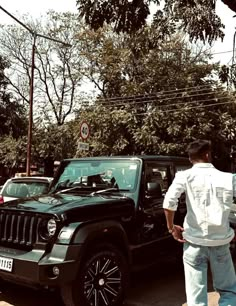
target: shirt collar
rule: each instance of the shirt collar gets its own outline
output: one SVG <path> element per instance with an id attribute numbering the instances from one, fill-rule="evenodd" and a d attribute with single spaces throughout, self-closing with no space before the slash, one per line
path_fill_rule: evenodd
<path id="1" fill-rule="evenodd" d="M 195 168 L 215 168 L 212 163 L 197 163 L 192 166 Z"/>

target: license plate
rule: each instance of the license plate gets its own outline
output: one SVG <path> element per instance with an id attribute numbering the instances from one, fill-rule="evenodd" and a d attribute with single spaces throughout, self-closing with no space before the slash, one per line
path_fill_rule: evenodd
<path id="1" fill-rule="evenodd" d="M 11 272 L 13 267 L 13 259 L 2 257 L 0 257 L 0 270 L 2 270 L 6 271 Z"/>

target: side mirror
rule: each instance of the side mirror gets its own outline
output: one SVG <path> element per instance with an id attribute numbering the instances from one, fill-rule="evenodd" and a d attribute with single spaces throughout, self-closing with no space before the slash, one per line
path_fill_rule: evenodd
<path id="1" fill-rule="evenodd" d="M 157 182 L 147 182 L 147 191 L 146 195 L 149 197 L 154 198 L 161 198 L 162 196 L 162 192 L 161 185 Z"/>

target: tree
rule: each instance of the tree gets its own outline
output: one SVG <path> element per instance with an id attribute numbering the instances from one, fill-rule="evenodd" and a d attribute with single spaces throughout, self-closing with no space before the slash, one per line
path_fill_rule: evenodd
<path id="1" fill-rule="evenodd" d="M 186 148 L 189 142 L 199 138 L 211 140 L 214 148 L 214 162 L 219 169 L 230 170 L 230 153 L 232 145 L 236 143 L 236 131 L 234 122 L 236 117 L 236 108 L 233 97 L 228 94 L 224 89 L 219 87 L 212 89 L 199 87 L 199 91 L 194 97 L 194 89 L 184 90 L 170 93 L 161 93 L 164 99 L 150 100 L 148 109 L 142 113 L 128 102 L 122 108 L 99 104 L 87 109 L 80 113 L 79 117 L 73 124 L 75 130 L 79 131 L 81 121 L 85 119 L 89 123 L 91 130 L 91 135 L 88 141 L 90 145 L 90 152 L 77 151 L 76 156 L 117 155 L 150 154 L 173 155 L 182 156 L 186 155 Z"/>
<path id="2" fill-rule="evenodd" d="M 27 139 L 26 135 L 18 138 L 18 139 L 14 138 L 10 135 L 8 136 L 2 137 L 0 141 L 0 164 L 3 165 L 8 168 L 9 173 L 10 177 L 13 173 L 14 175 L 15 170 L 24 165 L 26 161 Z"/>
<path id="3" fill-rule="evenodd" d="M 44 167 L 44 174 L 47 176 L 53 176 L 54 161 L 60 161 L 61 159 L 74 157 L 76 153 L 77 143 L 72 122 L 73 121 L 60 126 L 53 124 L 44 126 L 36 124 L 33 130 L 32 155 L 32 164 Z M 0 138 L 0 163 L 6 166 L 14 172 L 14 170 L 20 167 L 25 168 L 27 147 L 27 137 L 23 136 L 16 139 L 10 135 Z"/>
<path id="4" fill-rule="evenodd" d="M 215 12 L 215 6 L 216 0 L 166 0 L 163 8 L 160 8 L 161 1 L 157 0 L 125 0 L 121 1 L 117 0 L 103 0 L 99 1 L 95 0 L 77 0 L 77 4 L 80 16 L 84 17 L 86 23 L 93 29 L 97 30 L 105 24 L 112 24 L 117 33 L 123 32 L 132 34 L 144 27 L 147 22 L 147 18 L 150 14 L 149 5 L 152 3 L 158 7 L 153 19 L 153 24 L 174 24 L 176 28 L 184 29 L 188 33 L 191 40 L 198 39 L 211 43 L 219 37 L 223 39 L 223 25 Z"/>
<path id="5" fill-rule="evenodd" d="M 96 32 L 89 30 L 80 33 L 80 37 L 84 52 L 83 55 L 87 64 L 88 68 L 85 72 L 86 77 L 98 88 L 98 96 L 97 103 L 114 104 L 125 104 L 126 100 L 135 104 L 135 99 L 141 100 L 152 93 L 156 93 L 169 88 L 180 88 L 197 86 L 209 83 L 211 82 L 204 79 L 219 68 L 214 64 L 207 64 L 211 54 L 200 45 L 189 44 L 183 35 L 175 34 L 170 31 L 166 38 L 163 33 L 163 27 L 148 26 L 131 37 L 125 34 L 114 34 L 109 27 L 101 29 Z M 131 95 L 130 99 L 124 98 Z"/>
<path id="6" fill-rule="evenodd" d="M 213 91 L 211 96 L 210 91 L 212 91 L 208 89 L 204 98 L 196 97 L 189 97 L 185 100 L 176 98 L 174 102 L 166 106 L 162 105 L 152 108 L 143 121 L 143 125 L 136 128 L 134 135 L 135 141 L 144 153 L 149 154 L 158 154 L 185 155 L 185 151 L 188 143 L 195 139 L 208 139 L 212 141 L 214 147 L 216 147 L 214 159 L 221 162 L 220 167 L 226 166 L 227 162 L 229 166 L 229 157 L 231 146 L 236 140 L 235 135 L 235 130 L 232 124 L 236 115 L 236 109 L 234 100 L 224 89 L 219 88 Z"/>
<path id="7" fill-rule="evenodd" d="M 8 84 L 7 78 L 5 76 L 5 70 L 10 66 L 7 60 L 0 55 L 0 123 L 1 121 L 0 130 L 0 165 L 9 167 L 10 170 L 16 166 L 21 157 L 21 152 L 20 148 L 21 138 L 26 134 L 27 122 L 25 115 L 25 110 L 24 106 L 17 101 L 7 90 Z M 2 176 L 2 170 L 1 173 Z"/>
<path id="8" fill-rule="evenodd" d="M 45 125 L 34 129 L 33 140 L 33 153 L 32 160 L 37 164 L 44 165 L 45 176 L 53 176 L 53 171 L 54 161 L 59 161 L 65 158 L 71 158 L 75 156 L 77 144 L 73 126 L 72 121 L 59 126 L 57 124 Z"/>
<path id="9" fill-rule="evenodd" d="M 87 155 L 93 156 L 102 155 L 119 155 L 132 154 L 135 150 L 135 145 L 132 139 L 132 135 L 130 132 L 130 126 L 132 126 L 132 121 L 135 120 L 130 113 L 125 110 L 119 109 L 121 110 L 116 109 L 112 110 L 106 108 L 100 105 L 95 105 L 79 113 L 78 117 L 73 124 L 75 133 L 77 136 L 77 141 L 83 141 L 79 136 L 80 126 L 81 122 L 85 119 L 88 123 L 90 127 L 91 132 L 91 136 L 89 137 L 88 142 L 90 145 L 90 149 L 88 152 L 77 150 L 75 157 L 79 157 Z"/>
<path id="10" fill-rule="evenodd" d="M 4 58 L 0 56 L 0 123 L 1 121 L 0 130 L 0 138 L 9 134 L 16 138 L 22 135 L 26 132 L 26 127 L 25 108 L 16 100 L 14 98 L 11 94 L 7 92 L 7 88 L 8 84 L 7 79 L 5 75 L 5 71 L 9 66 L 8 62 Z"/>
<path id="11" fill-rule="evenodd" d="M 184 155 L 187 144 L 197 138 L 204 138 L 211 139 L 218 152 L 215 158 L 220 161 L 220 166 L 225 166 L 229 160 L 230 147 L 236 140 L 232 131 L 232 123 L 236 115 L 233 97 L 224 89 L 219 86 L 215 76 L 219 74 L 219 65 L 208 63 L 210 55 L 201 45 L 197 46 L 188 43 L 182 35 L 171 35 L 165 39 L 160 28 L 152 26 L 142 29 L 132 37 L 125 34 L 113 35 L 109 28 L 104 28 L 97 31 L 86 31 L 82 35 L 87 43 L 84 48 L 87 63 L 90 68 L 87 77 L 96 84 L 100 93 L 95 101 L 95 105 L 85 107 L 84 111 L 78 113 L 78 118 L 74 124 L 79 131 L 79 122 L 84 119 L 91 125 L 90 152 L 77 151 L 77 156 L 85 155 L 136 154 L 167 154 Z M 97 52 L 90 52 L 96 48 Z"/>
<path id="12" fill-rule="evenodd" d="M 50 37 L 58 39 L 67 43 L 72 43 L 72 47 L 66 47 L 58 43 L 38 37 L 36 43 L 35 66 L 34 91 L 34 109 L 40 118 L 46 119 L 50 122 L 55 122 L 61 126 L 65 121 L 73 112 L 73 106 L 79 102 L 79 91 L 80 81 L 82 77 L 81 68 L 82 64 L 78 55 L 77 48 L 79 43 L 75 36 L 80 26 L 76 15 L 69 13 L 60 14 L 55 12 L 49 12 L 46 17 L 32 22 L 29 16 L 22 16 L 21 20 L 30 28 L 37 33 L 43 34 Z M 31 61 L 32 35 L 20 26 L 3 26 L 0 34 L 1 48 L 1 52 L 11 60 L 12 65 L 7 75 L 13 91 L 23 101 L 29 103 L 29 86 L 31 75 Z"/>

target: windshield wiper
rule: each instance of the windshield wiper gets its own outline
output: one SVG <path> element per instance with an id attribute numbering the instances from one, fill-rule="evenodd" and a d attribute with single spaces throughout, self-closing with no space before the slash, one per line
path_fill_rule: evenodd
<path id="1" fill-rule="evenodd" d="M 88 187 L 84 185 L 76 185 L 78 186 L 74 186 L 68 187 L 64 189 L 57 191 L 56 194 L 62 193 L 66 193 L 66 192 L 75 190 L 77 189 L 82 190 L 86 190 L 91 188 L 92 187 Z"/>
<path id="2" fill-rule="evenodd" d="M 55 192 L 59 190 L 67 189 L 69 187 L 70 181 L 71 180 L 67 179 L 63 181 L 59 182 L 61 183 L 58 183 L 56 187 L 55 186 L 53 192 Z"/>
<path id="3" fill-rule="evenodd" d="M 114 191 L 122 192 L 129 191 L 129 189 L 121 189 L 114 187 L 110 188 L 104 189 L 96 191 L 95 191 L 91 193 L 91 196 L 93 196 L 97 194 L 109 192 Z"/>

